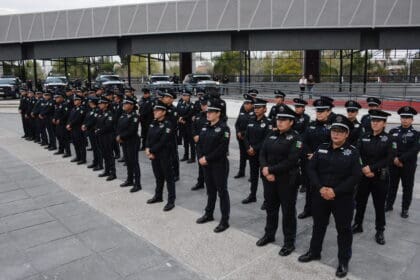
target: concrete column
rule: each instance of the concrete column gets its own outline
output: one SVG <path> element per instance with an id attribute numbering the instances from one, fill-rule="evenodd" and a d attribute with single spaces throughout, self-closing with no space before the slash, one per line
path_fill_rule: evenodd
<path id="1" fill-rule="evenodd" d="M 192 53 L 180 53 L 180 81 L 182 81 L 187 74 L 192 73 Z"/>
<path id="2" fill-rule="evenodd" d="M 314 78 L 316 83 L 320 83 L 320 68 L 321 54 L 320 50 L 305 50 L 304 57 L 304 68 L 305 74 L 306 76 L 313 75 Z"/>

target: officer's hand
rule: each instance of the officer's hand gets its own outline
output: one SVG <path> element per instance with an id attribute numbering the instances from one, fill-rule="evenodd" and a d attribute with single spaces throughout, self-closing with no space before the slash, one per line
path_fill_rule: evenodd
<path id="1" fill-rule="evenodd" d="M 199 140 L 199 136 L 197 135 L 193 137 L 194 142 L 197 143 Z"/>
<path id="2" fill-rule="evenodd" d="M 327 188 L 327 192 L 329 199 L 329 200 L 333 200 L 335 197 L 335 193 L 333 189 L 331 188 Z"/>
<path id="3" fill-rule="evenodd" d="M 399 160 L 400 159 L 396 157 L 394 160 L 394 165 L 399 166 L 397 167 L 402 167 L 403 166 L 402 162 Z"/>
<path id="4" fill-rule="evenodd" d="M 376 175 L 372 172 L 368 173 L 364 175 L 369 178 L 372 178 Z"/>
<path id="5" fill-rule="evenodd" d="M 269 169 L 267 166 L 262 168 L 262 172 L 263 176 L 268 177 L 266 176 L 271 175 L 269 173 Z"/>
<path id="6" fill-rule="evenodd" d="M 309 153 L 311 154 L 307 154 L 307 159 L 310 160 L 312 159 L 313 155 L 313 153 Z"/>
<path id="7" fill-rule="evenodd" d="M 366 175 L 373 172 L 371 171 L 370 166 L 366 166 L 362 168 L 362 173 L 363 171 L 364 175 Z"/>
<path id="8" fill-rule="evenodd" d="M 253 156 L 256 154 L 254 149 L 251 147 L 247 150 L 248 155 Z"/>
<path id="9" fill-rule="evenodd" d="M 150 152 L 148 158 L 151 160 L 155 159 L 155 155 L 151 153 Z"/>
<path id="10" fill-rule="evenodd" d="M 56 125 L 60 124 L 60 120 L 56 120 Z"/>
<path id="11" fill-rule="evenodd" d="M 122 141 L 119 135 L 116 137 L 116 141 L 119 143 L 123 142 Z"/>
<path id="12" fill-rule="evenodd" d="M 205 157 L 204 156 L 200 158 L 199 161 L 200 165 L 204 166 L 207 165 L 208 165 L 208 163 Z"/>
<path id="13" fill-rule="evenodd" d="M 69 132 L 71 130 L 71 126 L 69 125 L 67 125 L 66 128 Z"/>
<path id="14" fill-rule="evenodd" d="M 276 181 L 275 180 L 275 175 L 274 174 L 270 174 L 266 176 L 267 181 L 272 182 Z"/>
<path id="15" fill-rule="evenodd" d="M 86 131 L 87 129 L 85 125 L 82 125 L 81 129 L 83 130 L 81 131 Z"/>

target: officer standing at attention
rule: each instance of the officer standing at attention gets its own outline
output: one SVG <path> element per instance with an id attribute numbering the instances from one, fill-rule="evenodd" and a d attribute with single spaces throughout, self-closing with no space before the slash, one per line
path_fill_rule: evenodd
<path id="1" fill-rule="evenodd" d="M 331 109 L 335 106 L 327 99 L 318 99 L 313 102 L 313 106 L 315 107 L 316 111 L 316 120 L 312 121 L 309 125 L 304 134 L 303 139 L 303 152 L 306 156 L 305 161 L 306 170 L 314 152 L 316 151 L 320 144 L 328 142 L 330 139 L 330 126 L 331 124 L 329 120 L 331 120 L 330 116 L 332 113 Z M 308 186 L 305 186 L 306 192 L 306 201 L 305 206 L 303 212 L 299 214 L 298 218 L 303 219 L 312 216 L 312 197 L 310 176 L 306 173 L 301 175 L 306 177 L 302 182 L 307 182 Z"/>
<path id="2" fill-rule="evenodd" d="M 175 207 L 175 201 L 176 197 L 174 172 L 171 160 L 171 155 L 173 152 L 173 143 L 170 142 L 174 139 L 172 130 L 174 125 L 166 117 L 168 106 L 160 101 L 157 101 L 153 108 L 154 119 L 150 125 L 146 142 L 146 150 L 145 148 L 146 156 L 152 161 L 152 169 L 155 177 L 156 185 L 155 193 L 153 197 L 146 202 L 149 204 L 157 203 L 163 201 L 163 190 L 165 182 L 166 182 L 168 194 L 168 201 L 162 210 L 169 211 Z"/>
<path id="3" fill-rule="evenodd" d="M 24 135 L 20 138 L 29 138 L 28 122 L 26 118 L 25 119 L 27 105 L 28 99 L 26 90 L 20 90 L 20 100 L 18 109 L 21 116 L 22 125 L 24 133 Z"/>
<path id="4" fill-rule="evenodd" d="M 398 110 L 401 120 L 401 126 L 391 129 L 389 133 L 396 143 L 397 147 L 397 153 L 390 168 L 390 188 L 387 199 L 386 207 L 386 211 L 392 211 L 398 189 L 399 183 L 401 179 L 403 192 L 401 218 L 408 218 L 408 211 L 412 200 L 412 196 L 417 163 L 417 155 L 419 151 L 419 135 L 418 131 L 414 129 L 412 125 L 414 116 L 417 115 L 417 111 L 413 108 L 409 106 L 404 106 Z"/>
<path id="5" fill-rule="evenodd" d="M 330 215 L 333 214 L 337 231 L 338 254 L 339 264 L 336 271 L 336 276 L 342 278 L 346 276 L 348 271 L 348 266 L 352 253 L 352 238 L 353 240 L 351 225 L 354 201 L 353 197 L 358 183 L 362 175 L 360 161 L 360 157 L 357 149 L 346 141 L 353 126 L 352 122 L 342 115 L 336 115 L 331 127 L 331 142 L 321 144 L 314 154 L 309 164 L 308 170 L 314 190 L 313 207 L 313 228 L 309 251 L 298 258 L 299 262 L 308 262 L 321 259 L 322 245 L 329 222 Z"/>
<path id="6" fill-rule="evenodd" d="M 71 134 L 71 138 L 75 149 L 76 154 L 75 158 L 70 161 L 72 162 L 77 162 L 78 165 L 86 163 L 86 140 L 81 128 L 85 117 L 86 112 L 86 108 L 82 107 L 82 99 L 80 96 L 74 95 L 73 100 L 74 106 L 69 115 L 66 128 Z"/>
<path id="7" fill-rule="evenodd" d="M 44 149 L 48 149 L 50 151 L 56 150 L 56 143 L 55 128 L 52 122 L 52 120 L 54 113 L 54 101 L 53 101 L 51 96 L 51 92 L 47 92 L 45 93 L 44 94 L 44 102 L 40 112 L 39 117 L 40 118 L 42 123 L 43 123 L 43 127 L 45 127 L 44 132 L 46 131 L 48 134 L 48 146 Z"/>
<path id="8" fill-rule="evenodd" d="M 271 109 L 269 113 L 268 117 L 272 122 L 272 127 L 275 128 L 277 127 L 276 122 L 276 115 L 277 117 L 279 107 L 283 104 L 284 104 L 284 101 L 286 94 L 279 90 L 275 90 L 274 93 L 275 103 Z"/>
<path id="9" fill-rule="evenodd" d="M 243 111 L 239 113 L 239 115 L 235 123 L 236 137 L 238 142 L 240 155 L 240 160 L 239 169 L 238 173 L 234 177 L 235 179 L 244 177 L 245 175 L 246 162 L 248 158 L 247 153 L 244 142 L 245 132 L 247 128 L 250 118 L 254 116 L 253 103 L 253 98 L 248 94 L 243 95 L 245 99 L 242 108 L 243 106 Z"/>
<path id="10" fill-rule="evenodd" d="M 62 158 L 71 157 L 70 140 L 70 136 L 66 128 L 67 121 L 70 112 L 67 105 L 65 104 L 65 100 L 63 94 L 57 93 L 54 95 L 55 103 L 55 109 L 53 117 L 52 122 L 55 125 L 56 135 L 59 145 L 59 150 L 53 154 L 57 155 L 64 154 Z"/>
<path id="11" fill-rule="evenodd" d="M 372 131 L 371 124 L 371 118 L 370 114 L 366 114 L 362 116 L 361 120 L 361 124 L 364 129 L 364 132 L 370 132 Z M 368 97 L 366 100 L 366 101 L 368 105 L 368 109 L 371 110 L 379 109 L 381 102 L 378 98 L 372 97 Z"/>
<path id="12" fill-rule="evenodd" d="M 34 92 L 30 91 L 28 91 L 27 100 L 25 108 L 25 119 L 27 120 L 28 126 L 28 131 L 29 135 L 27 139 L 27 140 L 31 141 L 35 140 L 35 126 L 34 121 L 31 115 L 33 107 L 34 107 L 36 100 L 34 96 Z"/>
<path id="13" fill-rule="evenodd" d="M 139 120 L 139 115 L 135 112 L 136 100 L 130 97 L 126 97 L 123 102 L 123 107 L 124 113 L 119 117 L 116 134 L 116 140 L 118 144 L 122 144 L 123 149 L 123 153 L 125 156 L 125 161 L 127 164 L 127 180 L 119 186 L 123 187 L 132 186 L 134 187 L 129 191 L 133 193 L 142 190 L 140 180 L 140 169 L 138 156 L 140 148 L 140 138 L 138 134 Z"/>
<path id="14" fill-rule="evenodd" d="M 200 106 L 201 111 L 194 117 L 193 126 L 193 137 L 194 145 L 198 146 L 197 145 L 199 139 L 199 135 L 202 129 L 207 123 L 207 101 L 205 98 L 201 98 L 200 101 L 201 105 Z M 205 188 L 204 187 L 204 179 L 203 168 L 198 162 L 198 170 L 199 172 L 196 185 L 190 189 L 193 191 Z"/>
<path id="15" fill-rule="evenodd" d="M 98 138 L 95 133 L 95 129 L 98 113 L 99 115 L 98 101 L 100 100 L 95 96 L 91 96 L 87 98 L 89 108 L 85 118 L 82 126 L 82 130 L 86 133 L 92 148 L 93 154 L 93 160 L 92 164 L 88 165 L 87 168 L 92 168 L 93 171 L 103 170 L 103 158 L 99 146 Z"/>
<path id="16" fill-rule="evenodd" d="M 195 150 L 195 146 L 192 139 L 192 117 L 194 112 L 193 108 L 193 104 L 191 102 L 191 95 L 186 89 L 182 90 L 182 95 L 181 99 L 178 103 L 176 107 L 179 118 L 178 120 L 180 137 L 184 147 L 184 157 L 179 161 L 187 161 L 187 163 L 191 163 L 195 162 L 196 153 Z"/>
<path id="17" fill-rule="evenodd" d="M 217 195 L 219 195 L 220 201 L 220 206 L 222 215 L 220 223 L 213 231 L 217 233 L 225 231 L 229 226 L 230 202 L 227 184 L 227 180 L 229 171 L 229 163 L 228 158 L 230 135 L 230 130 L 225 121 L 221 120 L 223 107 L 222 100 L 215 98 L 208 101 L 207 114 L 208 123 L 202 128 L 200 133 L 197 147 L 197 151 L 199 162 L 203 169 L 208 198 L 207 205 L 205 209 L 205 214 L 196 221 L 199 224 L 206 223 L 214 220 L 213 216 Z"/>
<path id="18" fill-rule="evenodd" d="M 297 98 L 293 99 L 295 109 L 296 117 L 295 121 L 294 121 L 292 129 L 296 131 L 301 135 L 305 132 L 307 127 L 308 127 L 310 121 L 310 117 L 305 112 L 305 107 L 308 103 L 305 100 Z"/>
<path id="19" fill-rule="evenodd" d="M 364 134 L 359 141 L 358 148 L 361 156 L 363 177 L 359 185 L 356 197 L 356 214 L 354 220 L 353 233 L 360 233 L 364 231 L 362 225 L 369 196 L 372 193 L 372 197 L 376 216 L 375 220 L 376 230 L 375 238 L 377 243 L 381 245 L 385 244 L 384 232 L 385 228 L 385 203 L 389 185 L 389 167 L 396 155 L 396 145 L 391 136 L 385 132 L 386 120 L 391 114 L 377 109 L 369 111 L 371 122 L 371 131 Z"/>
<path id="20" fill-rule="evenodd" d="M 353 124 L 353 128 L 350 133 L 348 140 L 347 140 L 351 145 L 356 146 L 359 139 L 364 133 L 364 129 L 360 122 L 357 119 L 358 112 L 361 107 L 361 106 L 358 102 L 353 100 L 350 100 L 345 103 L 345 107 L 347 111 L 347 117 Z"/>
<path id="21" fill-rule="evenodd" d="M 242 204 L 248 204 L 257 201 L 256 197 L 258 185 L 258 181 L 260 176 L 260 170 L 259 155 L 261 147 L 266 137 L 272 129 L 272 121 L 265 116 L 266 111 L 266 107 L 267 101 L 259 98 L 255 98 L 253 102 L 254 108 L 254 116 L 250 118 L 249 122 L 245 131 L 244 144 L 250 164 L 250 174 L 251 180 L 250 193 L 246 199 L 242 200 Z M 260 208 L 265 211 L 265 201 Z"/>
<path id="22" fill-rule="evenodd" d="M 113 155 L 113 143 L 115 140 L 114 135 L 115 137 L 113 114 L 109 109 L 110 103 L 109 99 L 101 97 L 98 102 L 98 106 L 100 110 L 98 113 L 97 119 L 95 127 L 95 133 L 98 138 L 99 147 L 104 160 L 105 165 L 105 169 L 103 173 L 99 174 L 98 177 L 107 177 L 106 180 L 109 181 L 113 180 L 117 178 L 116 173 L 115 163 L 115 159 Z"/>
<path id="23" fill-rule="evenodd" d="M 282 210 L 282 226 L 284 238 L 283 246 L 279 254 L 282 256 L 286 256 L 292 253 L 295 248 L 295 243 L 297 226 L 296 213 L 296 206 L 298 182 L 299 170 L 299 159 L 301 154 L 302 144 L 300 137 L 297 132 L 292 129 L 296 117 L 296 113 L 286 105 L 279 105 L 276 124 L 278 129 L 274 131 L 265 139 L 259 155 L 263 178 L 264 194 L 267 214 L 265 232 L 264 236 L 256 242 L 257 246 L 262 246 L 275 241 L 275 237 L 278 226 L 279 212 L 280 206 Z"/>
<path id="24" fill-rule="evenodd" d="M 141 132 L 141 139 L 142 141 L 141 146 L 141 150 L 144 150 L 145 148 L 146 141 L 147 137 L 148 129 L 150 125 L 153 120 L 153 101 L 150 94 L 150 90 L 146 88 L 142 88 L 143 95 L 139 102 L 139 112 L 140 116 Z"/>

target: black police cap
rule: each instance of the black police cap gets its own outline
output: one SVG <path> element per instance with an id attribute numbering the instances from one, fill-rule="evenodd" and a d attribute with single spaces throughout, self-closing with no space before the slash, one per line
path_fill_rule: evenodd
<path id="1" fill-rule="evenodd" d="M 381 103 L 380 99 L 379 99 L 375 97 L 369 97 L 366 99 L 366 103 L 367 101 L 368 105 L 379 106 L 381 105 Z"/>
<path id="2" fill-rule="evenodd" d="M 308 102 L 302 99 L 298 98 L 294 98 L 293 101 L 295 106 L 305 106 L 309 103 Z"/>
<path id="3" fill-rule="evenodd" d="M 124 104 L 132 104 L 132 105 L 136 104 L 136 100 L 133 98 L 128 96 L 124 98 L 123 103 Z"/>
<path id="4" fill-rule="evenodd" d="M 207 111 L 214 112 L 220 112 L 224 106 L 223 105 L 221 100 L 217 98 L 211 98 L 213 99 L 209 99 L 207 103 Z"/>
<path id="5" fill-rule="evenodd" d="M 254 106 L 257 107 L 262 107 L 266 106 L 268 101 L 260 98 L 254 98 Z"/>
<path id="6" fill-rule="evenodd" d="M 279 119 L 289 119 L 293 120 L 295 119 L 297 115 L 295 111 L 285 104 L 281 104 L 278 108 L 278 112 L 276 118 Z"/>
<path id="7" fill-rule="evenodd" d="M 248 89 L 248 94 L 253 95 L 251 96 L 255 96 L 259 94 L 258 90 L 256 89 L 250 89 L 249 91 Z"/>
<path id="8" fill-rule="evenodd" d="M 329 100 L 325 99 L 318 99 L 313 102 L 313 106 L 318 110 L 327 110 L 333 108 L 334 106 Z"/>
<path id="9" fill-rule="evenodd" d="M 182 89 L 181 92 L 182 95 L 185 96 L 191 96 L 191 94 L 188 90 L 184 89 Z"/>
<path id="10" fill-rule="evenodd" d="M 333 129 L 337 127 L 345 128 L 348 131 L 352 130 L 354 126 L 352 122 L 346 117 L 344 115 L 338 114 L 333 118 L 331 129 Z"/>
<path id="11" fill-rule="evenodd" d="M 280 97 L 285 98 L 286 94 L 283 92 L 279 90 L 275 90 L 274 92 L 274 96 L 276 97 Z"/>
<path id="12" fill-rule="evenodd" d="M 348 100 L 345 104 L 345 108 L 347 109 L 358 110 L 362 107 L 357 101 L 353 100 Z"/>
<path id="13" fill-rule="evenodd" d="M 101 96 L 98 101 L 98 104 L 104 103 L 102 104 L 109 104 L 110 101 L 106 98 Z"/>
<path id="14" fill-rule="evenodd" d="M 158 100 L 155 104 L 153 108 L 153 110 L 162 110 L 166 111 L 167 109 L 167 107 L 163 102 Z"/>
<path id="15" fill-rule="evenodd" d="M 331 105 L 334 101 L 334 99 L 328 96 L 320 96 L 320 98 L 319 99 L 327 101 L 331 103 Z"/>
<path id="16" fill-rule="evenodd" d="M 88 102 L 98 104 L 99 98 L 95 96 L 89 96 L 87 99 Z"/>
<path id="17" fill-rule="evenodd" d="M 408 106 L 404 106 L 400 108 L 399 109 L 397 112 L 401 117 L 412 117 L 416 115 L 417 115 L 417 111 L 412 107 Z"/>
<path id="18" fill-rule="evenodd" d="M 391 116 L 391 114 L 382 110 L 378 109 L 371 109 L 373 110 L 369 110 L 368 112 L 371 117 L 371 119 L 377 119 L 386 120 L 388 116 Z"/>
<path id="19" fill-rule="evenodd" d="M 245 99 L 244 102 L 249 103 L 253 103 L 254 101 L 254 97 L 253 97 L 249 94 L 247 93 L 243 95 L 244 99 Z"/>
<path id="20" fill-rule="evenodd" d="M 83 100 L 83 97 L 79 95 L 74 94 L 73 96 L 73 100 Z"/>
<path id="21" fill-rule="evenodd" d="M 144 93 L 150 93 L 150 89 L 148 88 L 142 88 L 142 90 L 140 90 Z"/>
<path id="22" fill-rule="evenodd" d="M 158 94 L 162 97 L 166 96 L 171 97 L 175 99 L 177 96 L 175 92 L 172 91 L 174 90 L 169 89 L 165 88 L 167 89 L 162 89 Z"/>

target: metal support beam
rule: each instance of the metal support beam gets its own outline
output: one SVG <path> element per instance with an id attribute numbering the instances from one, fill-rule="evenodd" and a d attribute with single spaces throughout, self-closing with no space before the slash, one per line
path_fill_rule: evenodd
<path id="1" fill-rule="evenodd" d="M 91 70 L 91 64 L 90 57 L 88 57 L 87 60 L 87 77 L 89 88 L 90 90 L 92 87 L 92 83 L 91 79 L 92 81 Z"/>
<path id="2" fill-rule="evenodd" d="M 35 91 L 36 91 L 38 87 L 38 83 L 37 79 L 38 81 L 37 72 L 37 66 L 36 68 L 37 64 L 36 59 L 33 59 L 33 63 L 34 79 L 33 83 L 34 85 Z"/>
<path id="3" fill-rule="evenodd" d="M 366 94 L 367 78 L 368 72 L 367 74 L 368 70 L 368 50 L 365 50 L 364 64 L 364 68 L 363 83 L 363 94 Z"/>
<path id="4" fill-rule="evenodd" d="M 147 66 L 148 72 L 149 77 L 151 74 L 151 57 L 150 52 L 147 56 L 147 62 L 148 68 Z"/>
<path id="5" fill-rule="evenodd" d="M 65 76 L 68 77 L 68 69 L 67 58 L 64 58 L 64 68 Z"/>
<path id="6" fill-rule="evenodd" d="M 339 92 L 343 91 L 342 90 L 343 78 L 343 50 L 340 50 L 340 60 L 339 77 Z"/>
<path id="7" fill-rule="evenodd" d="M 131 55 L 128 55 L 127 58 L 127 63 L 128 79 L 128 83 L 131 88 Z"/>
<path id="8" fill-rule="evenodd" d="M 353 76 L 353 50 L 351 50 L 350 59 L 350 71 L 349 76 L 350 74 L 349 81 L 349 92 L 352 92 L 352 88 Z"/>
<path id="9" fill-rule="evenodd" d="M 162 61 L 163 65 L 163 74 L 166 74 L 166 56 L 164 52 Z"/>

